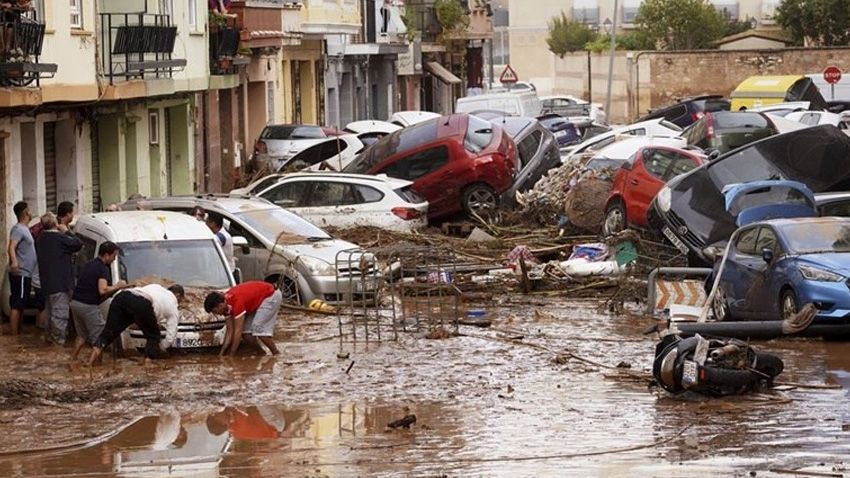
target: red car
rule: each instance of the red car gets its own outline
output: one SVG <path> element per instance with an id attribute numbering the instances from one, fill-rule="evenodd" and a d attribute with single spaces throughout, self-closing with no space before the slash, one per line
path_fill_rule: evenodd
<path id="1" fill-rule="evenodd" d="M 701 165 L 705 160 L 704 156 L 695 152 L 666 146 L 649 146 L 642 148 L 617 171 L 614 177 L 612 191 L 606 203 L 606 216 L 602 231 L 607 235 L 621 231 L 630 225 L 641 227 L 648 227 L 647 214 L 651 203 L 657 194 L 668 181 Z"/>
<path id="2" fill-rule="evenodd" d="M 513 141 L 500 127 L 478 117 L 465 114 L 455 114 L 434 119 L 405 128 L 386 136 L 362 153 L 344 168 L 343 172 L 365 174 L 385 174 L 390 177 L 413 181 L 412 189 L 429 201 L 429 219 L 433 220 L 460 212 L 481 214 L 497 208 L 499 196 L 511 187 L 515 179 L 517 168 L 517 152 Z"/>

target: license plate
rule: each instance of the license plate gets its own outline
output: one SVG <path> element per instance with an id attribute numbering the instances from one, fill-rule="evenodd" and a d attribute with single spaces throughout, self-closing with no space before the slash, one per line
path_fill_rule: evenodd
<path id="1" fill-rule="evenodd" d="M 698 368 L 696 362 L 689 360 L 685 360 L 683 364 L 682 381 L 682 385 L 686 388 L 693 385 L 697 384 L 698 380 L 697 376 L 697 372 Z"/>
<path id="2" fill-rule="evenodd" d="M 177 348 L 196 348 L 205 347 L 211 345 L 206 343 L 199 338 L 177 338 L 175 342 Z"/>
<path id="3" fill-rule="evenodd" d="M 662 230 L 663 235 L 681 252 L 685 254 L 689 252 L 689 248 L 667 227 L 663 227 Z"/>

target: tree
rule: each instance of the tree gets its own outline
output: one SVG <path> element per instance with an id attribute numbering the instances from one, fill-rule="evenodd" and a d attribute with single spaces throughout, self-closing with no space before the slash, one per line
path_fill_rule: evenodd
<path id="1" fill-rule="evenodd" d="M 724 16 L 720 13 L 706 0 L 645 0 L 641 5 L 635 20 L 638 31 L 646 35 L 655 45 L 668 50 L 705 49 L 713 47 L 715 41 L 721 38 L 726 31 L 728 22 Z"/>
<path id="2" fill-rule="evenodd" d="M 827 46 L 847 45 L 850 41 L 850 0 L 784 0 L 776 9 L 775 19 L 789 37 L 798 45 Z"/>
<path id="3" fill-rule="evenodd" d="M 586 44 L 595 40 L 598 35 L 582 23 L 568 18 L 563 11 L 560 16 L 553 17 L 549 22 L 549 33 L 546 41 L 549 47 L 550 51 L 562 58 L 567 53 L 573 52 L 584 49 Z"/>
<path id="4" fill-rule="evenodd" d="M 643 32 L 635 31 L 626 31 L 628 32 L 618 33 L 616 37 L 617 47 L 618 50 L 655 50 L 655 45 Z M 610 35 L 599 35 L 595 40 L 586 44 L 584 49 L 597 53 L 608 51 L 610 48 Z"/>

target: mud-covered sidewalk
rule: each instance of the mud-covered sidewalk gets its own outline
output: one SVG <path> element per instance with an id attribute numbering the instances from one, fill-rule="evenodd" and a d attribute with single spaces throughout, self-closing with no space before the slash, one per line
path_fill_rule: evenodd
<path id="1" fill-rule="evenodd" d="M 336 317 L 284 312 L 276 335 L 284 353 L 280 358 L 243 356 L 223 360 L 211 353 L 175 356 L 147 367 L 133 359 L 110 360 L 95 370 L 68 362 L 67 350 L 45 347 L 34 337 L 0 337 L 0 362 L 5 363 L 0 403 L 0 476 L 111 476 L 137 473 L 180 476 L 199 472 L 214 476 L 438 476 L 701 476 L 763 474 L 807 467 L 841 476 L 841 462 L 850 460 L 850 396 L 845 386 L 850 386 L 850 357 L 844 344 L 799 340 L 764 343 L 761 348 L 780 354 L 786 362 L 781 382 L 814 385 L 818 388 L 782 387 L 781 391 L 749 397 L 706 401 L 674 399 L 648 386 L 655 339 L 640 335 L 649 319 L 627 313 L 609 315 L 598 302 L 497 294 L 469 307 L 484 307 L 494 324 L 489 330 L 461 325 L 460 336 L 432 340 L 417 332 L 401 333 L 398 342 L 339 344 Z M 417 417 L 411 428 L 389 429 L 386 424 L 410 414 Z"/>

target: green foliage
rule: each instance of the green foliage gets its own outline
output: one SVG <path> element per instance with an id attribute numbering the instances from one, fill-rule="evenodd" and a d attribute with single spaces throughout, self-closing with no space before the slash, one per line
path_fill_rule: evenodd
<path id="1" fill-rule="evenodd" d="M 635 20 L 638 31 L 654 44 L 664 49 L 671 50 L 705 49 L 714 47 L 714 42 L 723 37 L 727 29 L 727 19 L 720 13 L 706 0 L 646 0 L 642 3 Z"/>
<path id="2" fill-rule="evenodd" d="M 407 33 L 406 35 L 409 41 L 413 41 L 416 37 L 419 32 L 418 26 L 416 20 L 416 12 L 414 8 L 410 5 L 406 5 L 403 12 L 402 16 L 402 20 L 405 25 Z"/>
<path id="3" fill-rule="evenodd" d="M 749 19 L 741 20 L 732 20 L 731 18 L 727 18 L 727 22 L 724 29 L 723 36 L 733 35 L 745 32 L 751 30 L 753 27 Z"/>
<path id="4" fill-rule="evenodd" d="M 651 40 L 643 32 L 637 31 L 632 31 L 618 34 L 616 40 L 617 44 L 616 48 L 619 50 L 654 50 L 655 46 Z M 586 44 L 584 49 L 597 53 L 610 50 L 610 36 L 606 35 L 599 35 L 595 40 Z"/>
<path id="5" fill-rule="evenodd" d="M 850 44 L 850 0 L 783 0 L 776 10 L 775 19 L 792 41 L 799 45 L 808 44 L 816 46 L 836 46 Z"/>
<path id="6" fill-rule="evenodd" d="M 470 22 L 469 16 L 457 0 L 436 0 L 434 5 L 437 16 L 445 32 L 450 33 L 460 33 L 468 27 Z"/>
<path id="7" fill-rule="evenodd" d="M 549 23 L 549 33 L 546 41 L 551 52 L 563 58 L 566 53 L 573 52 L 584 49 L 587 44 L 597 40 L 597 34 L 591 30 L 584 24 L 568 18 L 565 13 L 561 12 L 561 15 L 552 18 Z"/>

